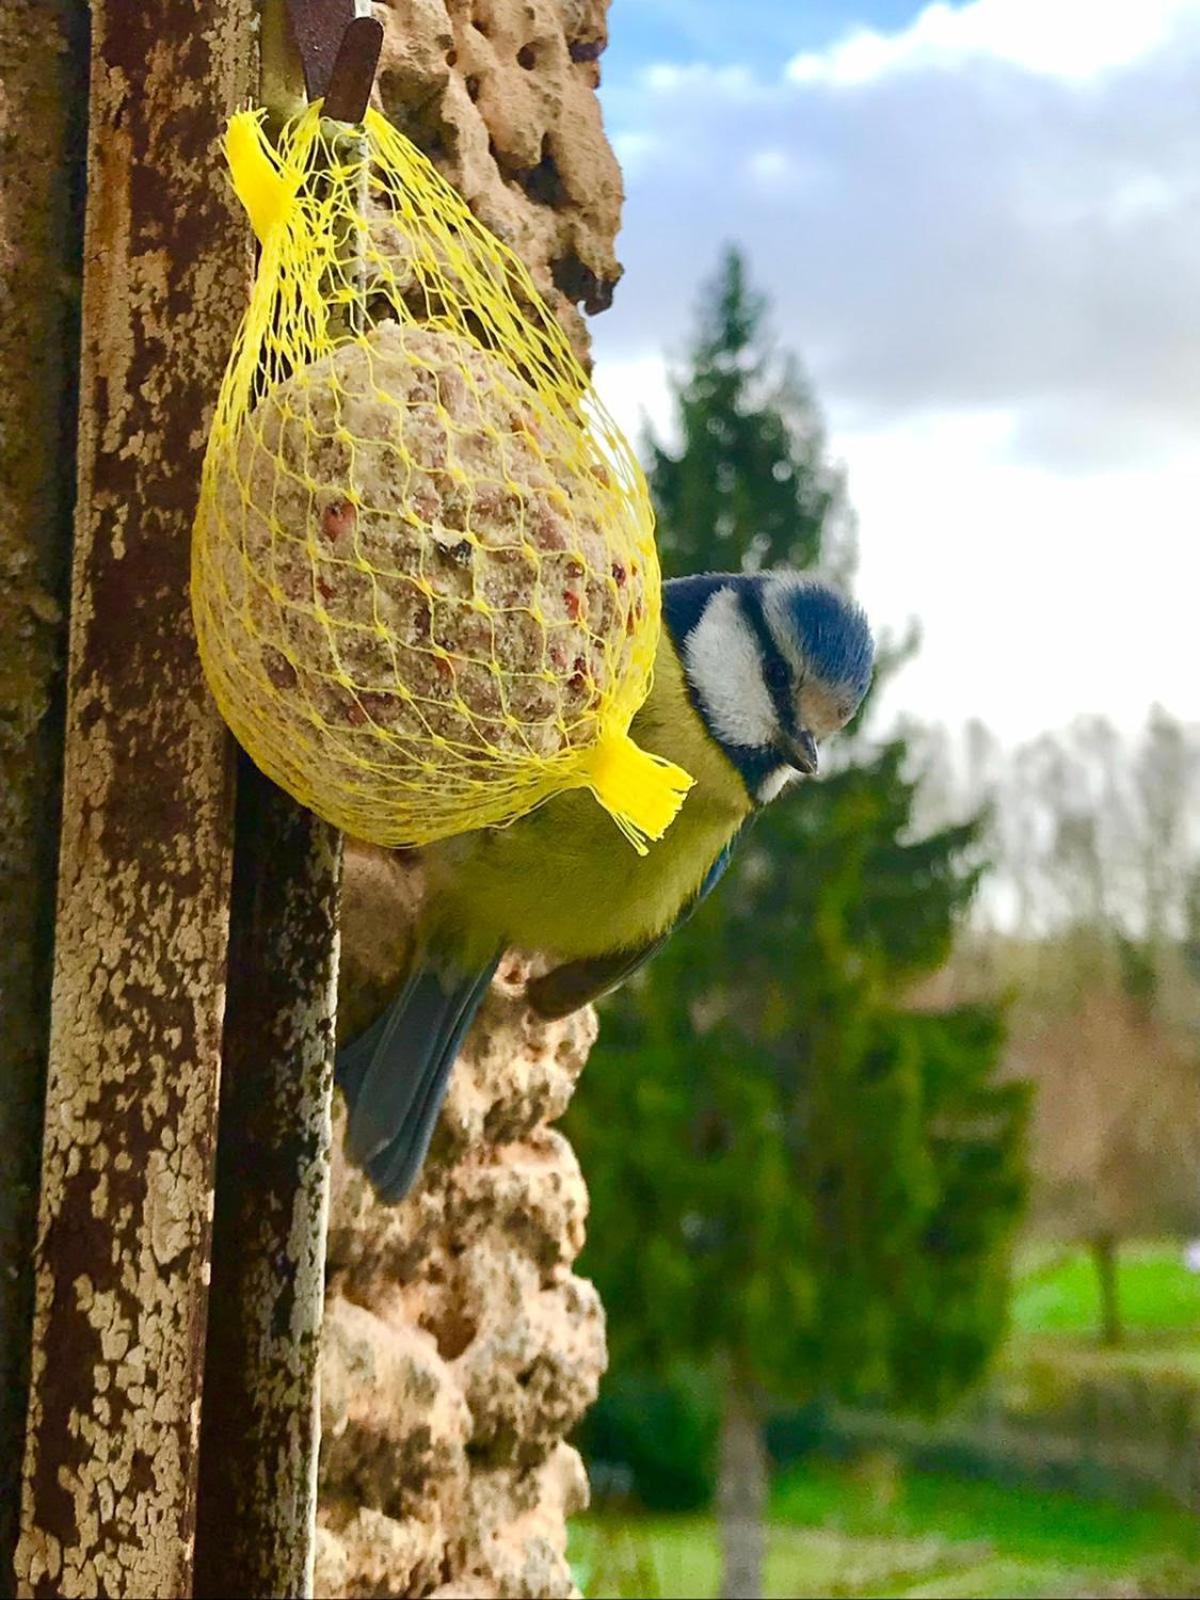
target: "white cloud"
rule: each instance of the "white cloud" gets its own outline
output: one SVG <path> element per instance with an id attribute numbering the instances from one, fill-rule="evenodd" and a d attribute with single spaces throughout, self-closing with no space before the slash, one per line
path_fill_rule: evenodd
<path id="1" fill-rule="evenodd" d="M 1200 93 L 1200 0 L 972 0 L 955 8 L 932 4 L 894 35 L 856 33 L 758 83 L 744 68 L 694 64 L 606 90 L 609 126 L 653 138 L 653 156 L 630 170 L 621 253 L 628 270 L 612 311 L 594 324 L 600 389 L 636 437 L 644 412 L 666 433 L 672 420 L 665 365 L 687 349 L 697 287 L 728 240 L 744 245 L 755 283 L 770 295 L 772 331 L 803 358 L 828 416 L 861 523 L 861 593 L 877 623 L 923 622 L 924 648 L 890 693 L 890 708 L 950 722 L 978 714 L 1011 740 L 1093 710 L 1133 726 L 1155 700 L 1182 717 L 1200 718 L 1193 596 L 1200 590 Z"/>
<path id="2" fill-rule="evenodd" d="M 859 516 L 860 560 L 857 590 L 875 627 L 901 633 L 913 617 L 922 623 L 922 649 L 886 693 L 881 709 L 883 726 L 902 713 L 955 725 L 978 716 L 1002 739 L 1014 744 L 1086 712 L 1102 713 L 1132 732 L 1155 701 L 1179 717 L 1200 720 L 1200 677 L 1195 670 L 1195 594 L 1200 591 L 1200 455 L 1181 456 L 1163 468 L 1121 468 L 1070 477 L 1012 456 L 1019 412 L 993 409 L 933 413 L 880 427 L 858 427 L 849 417 L 832 416 L 831 454 L 846 465 L 850 498 Z M 619 424 L 636 440 L 648 419 L 667 442 L 676 438 L 666 358 L 646 355 L 625 361 L 600 360 L 596 385 Z"/>
<path id="3" fill-rule="evenodd" d="M 1013 458 L 1007 444 L 1016 419 L 1001 412 L 975 416 L 930 416 L 920 425 L 835 434 L 834 445 L 846 463 L 850 492 L 860 516 L 860 595 L 871 616 L 894 626 L 909 614 L 923 622 L 922 650 L 886 695 L 883 709 L 954 723 L 978 716 L 1006 741 L 1021 741 L 1084 712 L 1101 712 L 1129 730 L 1137 726 L 1154 700 L 1185 719 L 1200 717 L 1200 680 L 1195 671 L 1194 596 L 1200 586 L 1200 460 L 1182 456 L 1159 470 L 1137 468 L 1070 477 Z"/>
<path id="4" fill-rule="evenodd" d="M 766 195 L 775 197 L 798 196 L 803 190 L 823 181 L 827 174 L 820 164 L 812 160 L 806 160 L 800 152 L 777 145 L 771 145 L 752 151 L 745 160 L 743 171 L 751 185 Z"/>
<path id="5" fill-rule="evenodd" d="M 1012 446 L 1027 457 L 1077 472 L 1119 456 L 1149 464 L 1200 436 L 1200 321 L 1196 314 L 1200 255 L 1200 0 L 1097 5 L 1074 62 L 1128 59 L 1090 82 L 1086 90 L 1018 64 L 1016 18 L 1045 52 L 1078 8 L 1071 0 L 975 0 L 946 15 L 980 50 L 953 72 L 932 70 L 910 51 L 910 70 L 886 72 L 847 94 L 782 77 L 758 85 L 744 67 L 660 66 L 650 72 L 657 92 L 611 91 L 607 114 L 620 143 L 634 139 L 621 251 L 628 270 L 614 309 L 595 329 L 600 350 L 623 356 L 660 343 L 678 351 L 687 335 L 695 286 L 727 239 L 741 242 L 773 304 L 775 328 L 803 355 L 826 402 L 858 409 L 872 427 L 929 410 L 1011 408 L 1021 413 Z M 892 55 L 929 33 L 929 6 L 908 30 L 884 38 Z"/>
<path id="6" fill-rule="evenodd" d="M 767 185 L 772 185 L 787 179 L 794 170 L 794 163 L 789 153 L 777 147 L 770 147 L 753 152 L 747 160 L 746 167 L 748 174 L 753 178 Z"/>
<path id="7" fill-rule="evenodd" d="M 961 69 L 967 63 L 990 61 L 1071 83 L 1082 83 L 1130 65 L 1161 48 L 1181 19 L 1197 16 L 1196 0 L 975 0 L 956 6 L 934 0 L 904 30 L 888 34 L 866 27 L 855 28 L 824 51 L 801 53 L 788 64 L 787 75 L 796 84 L 854 88 L 900 72 Z"/>
<path id="8" fill-rule="evenodd" d="M 755 98 L 759 92 L 759 86 L 749 68 L 736 64 L 717 68 L 704 63 L 655 63 L 646 67 L 641 76 L 641 85 L 653 95 L 664 96 L 698 92 L 715 93 L 727 98 Z"/>
<path id="9" fill-rule="evenodd" d="M 593 376 L 596 389 L 602 402 L 630 440 L 637 444 L 647 424 L 661 440 L 674 439 L 674 412 L 666 361 L 661 352 L 652 352 L 631 358 L 612 360 L 598 359 Z"/>
<path id="10" fill-rule="evenodd" d="M 611 140 L 612 146 L 627 181 L 645 170 L 662 157 L 661 141 L 652 133 L 636 130 L 613 133 Z"/>
<path id="11" fill-rule="evenodd" d="M 1151 172 L 1132 175 L 1126 180 L 1116 182 L 1110 194 L 1109 213 L 1114 225 L 1146 224 L 1157 218 L 1168 218 L 1183 198 L 1195 202 L 1196 186 L 1174 185 L 1160 174 Z"/>

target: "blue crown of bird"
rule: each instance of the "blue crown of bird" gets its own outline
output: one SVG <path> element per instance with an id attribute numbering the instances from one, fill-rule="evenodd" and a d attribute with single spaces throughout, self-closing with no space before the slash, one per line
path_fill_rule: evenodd
<path id="1" fill-rule="evenodd" d="M 640 746 L 680 764 L 696 781 L 666 836 L 643 857 L 632 851 L 602 809 L 583 790 L 562 794 L 509 827 L 460 834 L 423 850 L 426 889 L 407 978 L 387 1010 L 337 1058 L 337 1076 L 348 1101 L 347 1150 L 386 1202 L 398 1201 L 410 1190 L 423 1164 L 458 1052 L 507 947 L 548 956 L 551 966 L 527 985 L 527 1001 L 543 1017 L 561 1017 L 609 992 L 643 964 L 718 884 L 746 820 L 799 779 L 817 774 L 820 742 L 845 727 L 863 701 L 873 672 L 874 644 L 863 612 L 828 582 L 808 574 L 772 571 L 746 575 L 704 574 L 664 584 L 663 619 L 652 690 L 630 730 Z"/>

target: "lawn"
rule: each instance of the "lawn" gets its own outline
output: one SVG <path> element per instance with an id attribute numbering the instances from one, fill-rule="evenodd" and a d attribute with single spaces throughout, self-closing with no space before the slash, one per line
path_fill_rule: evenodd
<path id="1" fill-rule="evenodd" d="M 1070 1363 L 1076 1370 L 1158 1374 L 1200 1385 L 1200 1274 L 1187 1270 L 1180 1242 L 1136 1241 L 1123 1247 L 1119 1257 L 1119 1298 L 1125 1337 L 1119 1349 L 1105 1348 L 1099 1341 L 1100 1308 L 1096 1275 L 1090 1255 L 1083 1249 L 1042 1244 L 1031 1246 L 1022 1256 L 1010 1308 L 1011 1334 L 1003 1360 L 1011 1366 L 1028 1353 Z"/>
<path id="2" fill-rule="evenodd" d="M 1045 1596 L 1194 1594 L 1200 1577 L 1200 1522 L 1186 1511 L 1167 1506 L 1134 1510 L 1076 1496 L 923 1472 L 901 1473 L 881 1455 L 854 1468 L 812 1464 L 781 1475 L 774 1486 L 766 1572 L 769 1596 Z M 1181 1244 L 1132 1243 L 1120 1253 L 1120 1286 L 1128 1342 L 1120 1351 L 1104 1351 L 1098 1343 L 1099 1303 L 1092 1261 L 1085 1250 L 1035 1244 L 1022 1257 L 1011 1309 L 1012 1334 L 1005 1361 L 1020 1361 L 1022 1349 L 1053 1355 L 1072 1366 L 1167 1367 L 1200 1381 L 1200 1276 L 1186 1270 Z M 715 1596 L 720 1579 L 716 1525 L 710 1516 L 648 1518 L 607 1512 L 578 1520 L 572 1527 L 571 1552 L 580 1586 L 588 1596 Z"/>
<path id="3" fill-rule="evenodd" d="M 1120 1310 L 1131 1342 L 1178 1342 L 1181 1335 L 1200 1344 L 1200 1273 L 1192 1273 L 1184 1266 L 1182 1245 L 1172 1242 L 1137 1242 L 1124 1246 L 1119 1255 Z M 1012 1327 L 1017 1333 L 1071 1335 L 1094 1338 L 1100 1322 L 1099 1294 L 1093 1262 L 1085 1249 L 1034 1245 L 1023 1258 L 1011 1306 Z"/>
<path id="4" fill-rule="evenodd" d="M 1200 1564 L 1200 1528 L 1192 1516 L 1172 1508 L 1133 1511 L 1058 1494 L 965 1481 L 941 1474 L 913 1473 L 901 1478 L 880 1463 L 856 1469 L 814 1465 L 782 1475 L 774 1488 L 766 1574 L 768 1596 L 1068 1596 L 1103 1593 L 1194 1594 L 1194 1574 Z M 573 1525 L 571 1552 L 580 1586 L 588 1596 L 715 1596 L 720 1578 L 716 1527 L 711 1517 L 631 1518 L 608 1514 L 585 1518 Z"/>

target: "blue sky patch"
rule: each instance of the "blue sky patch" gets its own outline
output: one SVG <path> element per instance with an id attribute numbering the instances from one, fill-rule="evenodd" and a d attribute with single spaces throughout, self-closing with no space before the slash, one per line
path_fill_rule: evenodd
<path id="1" fill-rule="evenodd" d="M 783 63 L 802 50 L 820 49 L 858 24 L 889 30 L 904 26 L 921 8 L 910 0 L 863 0 L 857 4 L 840 0 L 614 0 L 609 14 L 610 44 L 602 62 L 605 86 L 626 88 L 644 66 L 662 62 L 720 65 L 742 64 L 764 74 L 775 74 Z"/>

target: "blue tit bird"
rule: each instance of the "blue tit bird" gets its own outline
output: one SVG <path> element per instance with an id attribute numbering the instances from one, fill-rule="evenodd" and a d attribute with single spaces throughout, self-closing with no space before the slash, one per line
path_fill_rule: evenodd
<path id="1" fill-rule="evenodd" d="M 799 778 L 816 774 L 820 741 L 844 727 L 864 699 L 873 671 L 874 645 L 864 614 L 830 585 L 812 576 L 774 571 L 751 575 L 703 575 L 664 584 L 663 623 L 651 692 L 630 729 L 639 746 L 678 763 L 696 779 L 672 828 L 644 857 L 635 853 L 586 790 L 562 793 L 508 828 L 472 831 L 424 849 L 426 888 L 409 976 L 391 1005 L 337 1060 L 337 1075 L 348 1100 L 347 1149 L 385 1201 L 398 1201 L 410 1189 L 424 1160 L 457 1054 L 506 947 L 549 955 L 555 965 L 527 985 L 527 1001 L 545 1018 L 561 1017 L 610 991 L 643 964 L 720 880 L 745 821 Z"/>

